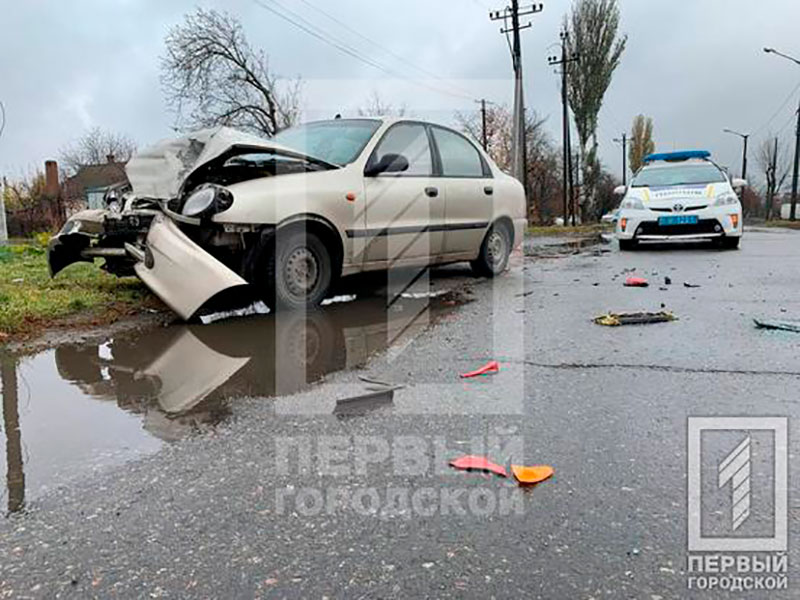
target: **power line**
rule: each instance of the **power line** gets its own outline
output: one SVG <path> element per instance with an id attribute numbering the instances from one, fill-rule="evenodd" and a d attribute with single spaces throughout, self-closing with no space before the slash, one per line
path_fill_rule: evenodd
<path id="1" fill-rule="evenodd" d="M 269 0 L 273 5 L 267 4 L 262 0 L 252 0 L 255 4 L 277 16 L 315 38 L 335 48 L 341 52 L 391 76 L 407 81 L 435 92 L 463 99 L 473 100 L 473 98 L 465 95 L 459 94 L 407 77 L 376 61 L 363 56 L 353 47 L 332 36 L 297 13 L 286 7 L 275 0 Z M 289 16 L 280 11 L 285 11 Z"/>
<path id="2" fill-rule="evenodd" d="M 299 0 L 305 5 L 318 12 L 333 22 L 349 31 L 368 43 L 384 52 L 414 70 L 427 76 L 440 81 L 450 86 L 460 94 L 463 93 L 465 98 L 472 99 L 468 92 L 444 81 L 436 74 L 424 68 L 417 65 L 409 60 L 377 42 L 358 31 L 345 22 L 314 4 L 308 0 Z"/>
<path id="3" fill-rule="evenodd" d="M 4 105 L 2 101 L 0 101 L 0 115 L 2 118 L 2 122 L 0 125 L 0 138 L 2 138 L 6 123 L 6 116 L 5 109 Z"/>
<path id="4" fill-rule="evenodd" d="M 780 106 L 770 118 L 762 125 L 754 131 L 753 135 L 756 136 L 765 130 L 774 120 L 793 98 L 800 88 L 800 81 L 792 90 Z"/>

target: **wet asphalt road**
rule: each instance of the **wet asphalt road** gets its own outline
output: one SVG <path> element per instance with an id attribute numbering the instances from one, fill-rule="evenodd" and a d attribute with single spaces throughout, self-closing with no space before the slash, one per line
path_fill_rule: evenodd
<path id="1" fill-rule="evenodd" d="M 232 420 L 208 433 L 177 443 L 147 458 L 70 484 L 37 500 L 27 513 L 0 520 L 0 598 L 69 596 L 124 597 L 401 597 L 686 598 L 686 420 L 688 416 L 785 416 L 790 418 L 790 591 L 764 597 L 796 597 L 800 581 L 792 575 L 798 558 L 797 390 L 800 379 L 800 335 L 755 330 L 752 317 L 800 318 L 800 234 L 781 232 L 751 232 L 738 253 L 696 248 L 646 250 L 632 253 L 586 251 L 557 258 L 517 259 L 511 272 L 493 283 L 472 284 L 473 301 L 424 331 L 415 327 L 362 369 L 337 372 L 315 386 L 288 397 L 237 400 Z M 499 463 L 550 464 L 557 475 L 535 488 L 521 491 L 508 480 L 447 469 L 447 460 L 471 452 L 485 453 Z M 594 325 L 590 319 L 608 310 L 662 310 L 662 305 L 680 318 L 673 323 L 612 329 Z M 393 400 L 366 401 L 344 415 L 336 400 L 371 391 L 360 376 L 405 386 L 394 391 Z M 502 362 L 499 375 L 466 382 L 457 376 L 492 359 Z M 633 270 L 653 283 L 646 289 L 623 288 L 622 281 Z M 466 281 L 462 268 L 449 269 L 454 284 Z M 695 597 L 720 597 L 707 591 Z"/>

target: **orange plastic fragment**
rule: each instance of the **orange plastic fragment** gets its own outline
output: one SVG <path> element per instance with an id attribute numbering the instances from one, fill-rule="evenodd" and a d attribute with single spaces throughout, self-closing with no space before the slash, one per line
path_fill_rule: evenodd
<path id="1" fill-rule="evenodd" d="M 460 375 L 461 378 L 472 378 L 485 375 L 498 373 L 500 370 L 500 366 L 499 362 L 495 361 L 491 361 L 479 369 L 471 372 L 465 373 Z"/>
<path id="2" fill-rule="evenodd" d="M 554 473 L 553 467 L 545 465 L 530 466 L 511 465 L 512 472 L 519 483 L 523 485 L 530 485 L 539 483 L 551 477 Z"/>
<path id="3" fill-rule="evenodd" d="M 624 287 L 647 287 L 650 285 L 646 279 L 638 277 L 628 277 L 625 282 Z"/>
<path id="4" fill-rule="evenodd" d="M 492 472 L 503 477 L 509 477 L 505 468 L 488 460 L 487 458 L 479 456 L 465 456 L 460 458 L 452 460 L 448 463 L 454 468 L 462 470 L 475 470 Z"/>

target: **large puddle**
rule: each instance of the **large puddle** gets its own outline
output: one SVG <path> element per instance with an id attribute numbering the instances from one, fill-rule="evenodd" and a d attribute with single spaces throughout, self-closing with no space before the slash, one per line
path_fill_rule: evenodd
<path id="1" fill-rule="evenodd" d="M 303 391 L 329 373 L 362 365 L 374 354 L 417 334 L 457 304 L 450 296 L 400 298 L 390 303 L 379 297 L 333 304 L 316 313 L 249 318 L 208 325 L 177 325 L 111 337 L 92 344 L 68 344 L 30 356 L 0 355 L 2 366 L 2 429 L 5 443 L 0 449 L 0 464 L 6 465 L 6 479 L 0 486 L 1 512 L 16 512 L 45 491 L 91 473 L 157 451 L 163 444 L 218 425 L 236 410 L 236 398 L 248 397 L 269 398 Z"/>

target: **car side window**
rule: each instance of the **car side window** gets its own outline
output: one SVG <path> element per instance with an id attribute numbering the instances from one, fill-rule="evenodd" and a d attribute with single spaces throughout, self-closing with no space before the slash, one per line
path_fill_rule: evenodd
<path id="1" fill-rule="evenodd" d="M 447 177 L 481 178 L 485 176 L 484 163 L 477 149 L 466 139 L 457 133 L 433 126 L 432 130 L 442 163 L 442 174 Z"/>
<path id="2" fill-rule="evenodd" d="M 384 155 L 395 154 L 404 156 L 409 161 L 409 169 L 397 175 L 404 176 L 429 176 L 433 174 L 433 161 L 428 136 L 424 126 L 417 124 L 400 124 L 392 127 L 378 145 L 371 160 L 378 163 Z"/>

